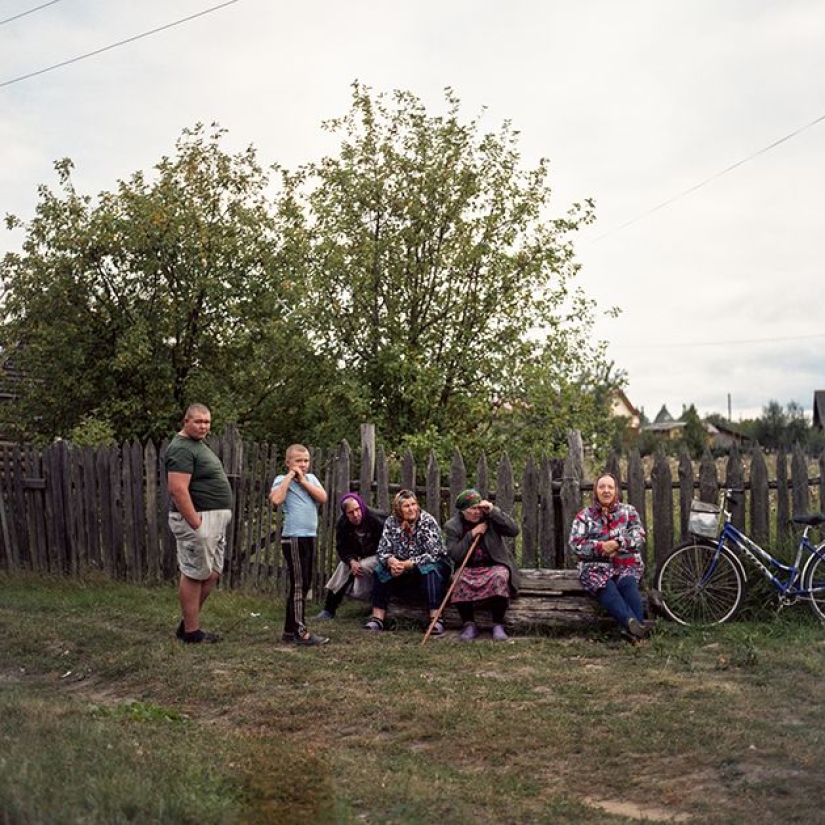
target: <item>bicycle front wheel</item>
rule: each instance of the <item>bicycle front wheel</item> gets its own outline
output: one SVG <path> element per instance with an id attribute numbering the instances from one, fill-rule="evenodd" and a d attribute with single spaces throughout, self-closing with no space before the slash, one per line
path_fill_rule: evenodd
<path id="1" fill-rule="evenodd" d="M 803 588 L 809 591 L 812 609 L 821 621 L 825 621 L 825 559 L 818 557 L 813 557 L 806 570 L 806 574 L 803 584 Z"/>
<path id="2" fill-rule="evenodd" d="M 724 548 L 720 551 L 713 545 L 697 542 L 688 542 L 673 549 L 663 561 L 657 573 L 656 586 L 661 593 L 665 612 L 673 620 L 683 625 L 703 624 L 707 625 L 720 624 L 732 618 L 740 607 L 745 594 L 746 582 L 740 563 L 730 551 Z"/>

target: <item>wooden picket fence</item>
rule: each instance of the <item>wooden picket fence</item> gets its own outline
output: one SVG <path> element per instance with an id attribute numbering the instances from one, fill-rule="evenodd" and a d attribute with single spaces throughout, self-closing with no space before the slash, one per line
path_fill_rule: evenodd
<path id="1" fill-rule="evenodd" d="M 96 451 L 59 441 L 43 449 L 22 445 L 0 447 L 0 570 L 83 576 L 98 572 L 114 579 L 147 583 L 176 580 L 177 568 L 174 542 L 166 526 L 167 493 L 164 466 L 166 446 L 133 442 Z M 505 454 L 492 473 L 483 454 L 470 474 L 457 450 L 447 469 L 440 466 L 433 453 L 423 470 L 408 452 L 396 461 L 375 445 L 373 428 L 363 425 L 357 462 L 347 441 L 331 450 L 311 449 L 313 470 L 330 494 L 320 514 L 316 582 L 317 593 L 335 564 L 334 529 L 339 514 L 337 503 L 344 491 L 357 490 L 370 505 L 387 512 L 397 489 L 415 489 L 423 506 L 443 524 L 459 491 L 470 483 L 518 519 L 522 530 L 514 545 L 522 568 L 565 568 L 565 546 L 573 516 L 591 497 L 593 480 L 585 477 L 580 435 L 572 433 L 565 458 L 528 459 L 518 474 Z M 757 447 L 746 460 L 733 448 L 722 474 L 708 454 L 697 468 L 683 455 L 675 469 L 663 454 L 656 455 L 648 478 L 637 452 L 623 466 L 614 455 L 605 466 L 621 478 L 625 497 L 642 513 L 648 530 L 648 556 L 652 566 L 685 534 L 691 498 L 716 502 L 721 484 L 744 488 L 747 493 L 733 513 L 734 521 L 758 539 L 784 542 L 789 535 L 791 514 L 825 509 L 825 454 L 818 462 L 818 475 L 809 478 L 807 461 L 799 449 L 777 455 L 775 478 L 769 478 L 764 454 Z M 279 517 L 266 500 L 271 483 L 282 464 L 282 453 L 275 445 L 245 442 L 231 428 L 221 437 L 210 437 L 209 444 L 224 462 L 234 494 L 234 514 L 228 537 L 223 586 L 268 591 L 282 588 L 286 578 L 279 545 Z"/>

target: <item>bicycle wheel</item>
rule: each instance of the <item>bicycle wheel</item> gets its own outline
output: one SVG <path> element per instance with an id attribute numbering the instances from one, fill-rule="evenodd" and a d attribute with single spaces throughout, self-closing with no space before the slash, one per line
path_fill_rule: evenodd
<path id="1" fill-rule="evenodd" d="M 810 562 L 806 568 L 803 584 L 803 588 L 810 591 L 811 608 L 821 621 L 825 621 L 825 559 L 817 557 L 812 557 Z"/>
<path id="2" fill-rule="evenodd" d="M 688 542 L 674 548 L 663 561 L 657 573 L 656 586 L 661 593 L 665 612 L 673 620 L 683 625 L 705 624 L 709 625 L 723 623 L 734 616 L 744 598 L 746 583 L 744 573 L 738 560 L 726 548 L 718 553 L 714 545 L 697 542 Z"/>

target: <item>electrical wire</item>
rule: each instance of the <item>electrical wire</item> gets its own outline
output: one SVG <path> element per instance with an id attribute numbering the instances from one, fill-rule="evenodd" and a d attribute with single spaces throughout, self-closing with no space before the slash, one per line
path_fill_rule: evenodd
<path id="1" fill-rule="evenodd" d="M 657 342 L 656 349 L 665 349 L 731 346 L 771 343 L 781 343 L 821 339 L 825 338 L 825 334 L 815 334 L 811 335 L 731 340 L 719 340 L 688 342 Z M 611 347 L 619 349 L 649 349 L 651 344 L 636 344 L 626 345 L 611 343 Z"/>
<path id="2" fill-rule="evenodd" d="M 47 7 L 62 1 L 60 0 L 49 0 L 51 1 L 38 6 L 5 19 L 0 20 L 0 26 L 21 18 Z"/>
<path id="3" fill-rule="evenodd" d="M 229 0 L 215 6 L 148 31 L 125 39 L 109 45 L 39 70 L 22 75 L 0 83 L 1 88 L 29 79 L 100 54 L 180 25 L 234 4 L 241 0 Z"/>
<path id="4" fill-rule="evenodd" d="M 704 187 L 746 163 L 773 149 L 819 123 L 825 120 L 824 114 L 775 141 L 696 184 L 651 208 L 634 218 L 629 220 L 589 241 L 586 245 L 593 244 L 634 224 L 662 209 Z"/>

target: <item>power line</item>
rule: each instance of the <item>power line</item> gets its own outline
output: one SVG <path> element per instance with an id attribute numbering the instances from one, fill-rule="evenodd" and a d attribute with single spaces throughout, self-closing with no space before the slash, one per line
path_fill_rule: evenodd
<path id="1" fill-rule="evenodd" d="M 825 338 L 825 334 L 815 334 L 811 335 L 731 340 L 719 340 L 688 342 L 657 342 L 656 349 L 662 349 L 712 347 L 746 345 L 769 343 L 779 343 L 821 339 Z M 650 349 L 650 344 L 626 345 L 611 343 L 611 347 L 622 349 Z"/>
<path id="2" fill-rule="evenodd" d="M 50 0 L 50 2 L 45 3 L 33 8 L 8 18 L 0 20 L 0 26 L 31 14 L 42 9 L 62 1 L 60 0 Z"/>
<path id="3" fill-rule="evenodd" d="M 0 83 L 0 88 L 5 87 L 83 60 L 161 32 L 177 26 L 239 2 L 239 0 L 228 0 L 228 1 L 199 12 L 145 32 L 59 63 Z"/>
<path id="4" fill-rule="evenodd" d="M 817 124 L 825 120 L 824 114 L 777 140 L 681 192 L 651 208 L 634 218 L 598 236 L 588 243 L 595 243 L 632 225 L 718 179 L 744 164 L 773 149 Z"/>

